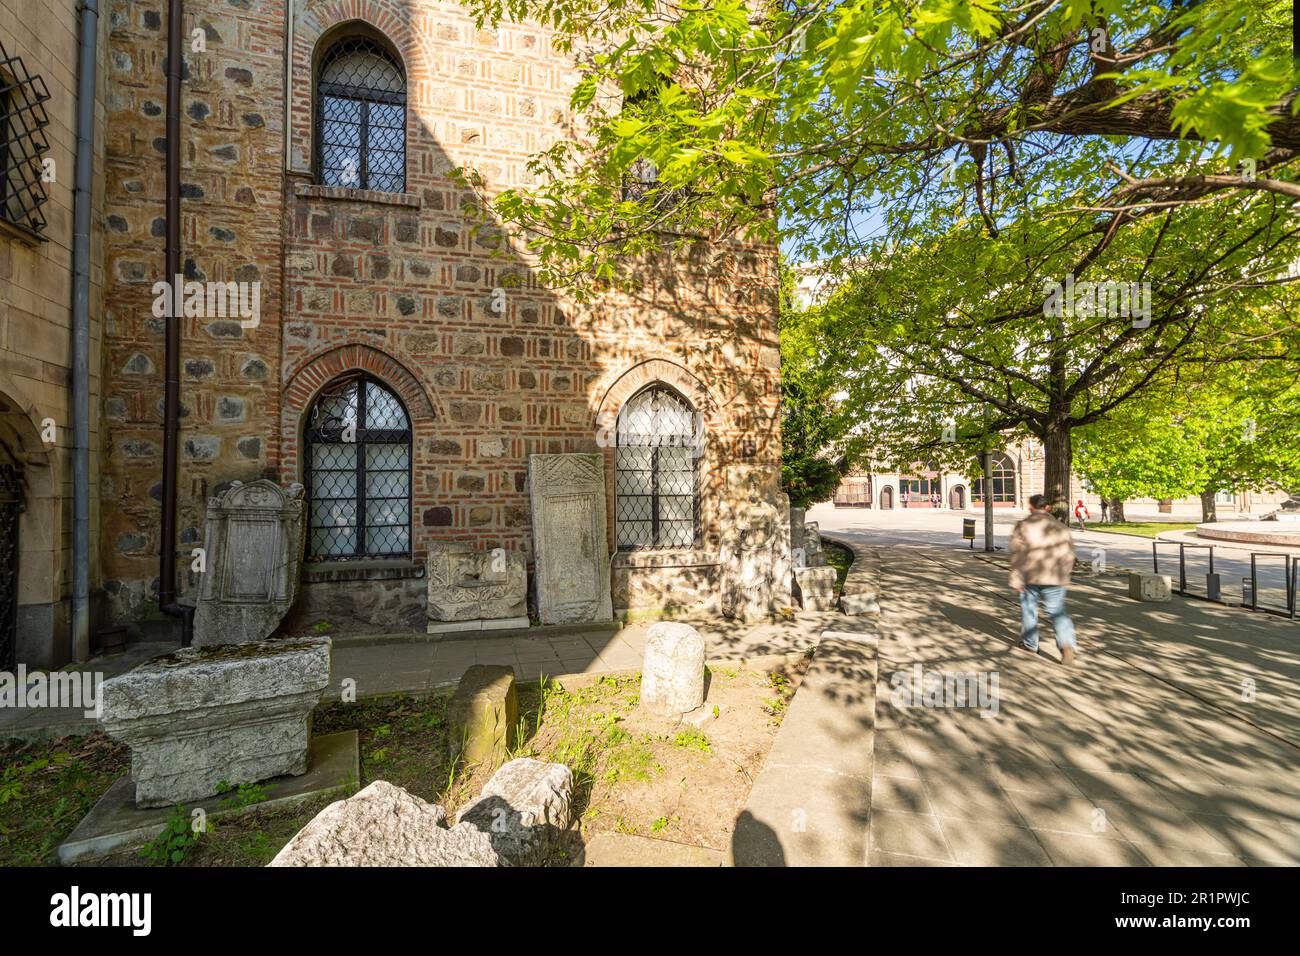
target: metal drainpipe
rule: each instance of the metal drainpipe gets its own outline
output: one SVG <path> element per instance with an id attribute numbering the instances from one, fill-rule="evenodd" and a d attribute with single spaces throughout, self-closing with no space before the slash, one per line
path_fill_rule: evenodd
<path id="1" fill-rule="evenodd" d="M 180 317 L 175 310 L 181 283 L 180 247 L 180 118 L 183 6 L 181 0 L 168 0 L 167 74 L 166 81 L 166 203 L 165 270 L 172 292 L 168 304 L 165 333 L 162 504 L 160 528 L 160 560 L 159 605 L 162 612 L 182 621 L 182 645 L 189 646 L 192 640 L 193 608 L 178 604 L 176 598 L 176 527 L 180 401 Z"/>
<path id="2" fill-rule="evenodd" d="M 73 585 L 72 606 L 73 656 L 75 661 L 86 661 L 90 655 L 89 580 L 90 576 L 89 383 L 90 308 L 89 304 L 91 221 L 93 186 L 93 145 L 97 76 L 98 0 L 83 0 L 79 8 L 80 22 L 77 93 L 73 260 L 72 343 L 73 501 Z"/>

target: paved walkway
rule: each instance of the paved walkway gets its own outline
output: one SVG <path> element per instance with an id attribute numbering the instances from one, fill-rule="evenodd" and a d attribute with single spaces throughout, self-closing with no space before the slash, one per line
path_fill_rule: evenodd
<path id="1" fill-rule="evenodd" d="M 536 681 L 543 675 L 599 674 L 640 670 L 649 621 L 625 626 L 535 628 L 533 633 L 503 637 L 482 635 L 469 638 L 434 641 L 408 635 L 338 635 L 333 651 L 331 682 L 324 699 L 339 699 L 344 680 L 351 680 L 357 697 L 404 692 L 426 692 L 454 686 L 468 667 L 474 664 L 512 664 L 519 680 Z M 762 625 L 744 625 L 722 620 L 688 620 L 705 636 L 708 659 L 732 661 L 798 654 L 813 646 L 828 623 L 841 617 L 836 611 L 801 614 L 789 621 Z M 32 739 L 93 732 L 97 722 L 78 709 L 4 707 L 0 701 L 0 738 L 13 737 Z M 95 658 L 78 669 L 102 673 L 106 679 L 126 671 L 154 656 L 175 651 L 175 644 L 131 644 L 123 654 Z"/>
<path id="2" fill-rule="evenodd" d="M 892 545 L 881 551 L 882 599 L 869 860 L 874 865 L 1232 865 L 1300 862 L 1300 701 L 1300 623 L 1175 597 L 1170 605 L 1141 604 L 1127 599 L 1118 576 L 1078 582 L 1071 594 L 1071 610 L 1079 627 L 1080 667 L 1066 669 L 1057 662 L 1049 627 L 1045 627 L 1044 654 L 1036 658 L 1016 648 L 1018 612 L 1002 566 L 972 555 L 926 545 Z M 982 716 L 979 708 L 895 706 L 892 675 L 911 675 L 917 663 L 925 671 L 997 674 L 997 716 Z"/>
<path id="3" fill-rule="evenodd" d="M 512 664 L 519 680 L 535 681 L 543 675 L 601 674 L 640 669 L 650 621 L 619 627 L 588 628 L 538 628 L 536 635 L 501 637 L 482 636 L 461 640 L 366 643 L 366 639 L 340 639 L 333 652 L 333 672 L 327 698 L 338 698 L 343 679 L 355 680 L 358 697 L 405 691 L 428 691 L 453 685 L 472 664 Z M 717 619 L 688 620 L 706 639 L 706 651 L 710 660 L 738 660 L 800 653 L 815 644 L 822 629 L 839 616 L 837 612 L 805 613 L 786 623 L 747 626 Z"/>

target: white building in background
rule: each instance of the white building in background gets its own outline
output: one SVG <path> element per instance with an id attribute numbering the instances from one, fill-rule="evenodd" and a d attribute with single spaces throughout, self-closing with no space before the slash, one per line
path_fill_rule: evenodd
<path id="1" fill-rule="evenodd" d="M 851 473 L 842 480 L 833 499 L 836 507 L 860 507 L 880 510 L 921 509 L 956 511 L 982 511 L 984 504 L 983 478 L 941 471 L 931 463 L 918 463 L 907 473 L 881 469 Z M 1028 439 L 1008 446 L 995 455 L 992 466 L 992 497 L 994 509 L 1028 509 L 1028 497 L 1044 492 L 1045 465 L 1041 443 Z M 1283 492 L 1221 492 L 1215 501 L 1219 514 L 1263 515 L 1279 507 L 1289 496 Z M 1147 514 L 1172 514 L 1199 521 L 1202 507 L 1198 496 L 1175 499 L 1134 498 L 1125 501 L 1126 518 Z M 1076 475 L 1071 478 L 1070 506 L 1082 499 L 1094 521 L 1101 518 L 1101 499 Z"/>
<path id="2" fill-rule="evenodd" d="M 983 477 L 941 471 L 934 463 L 918 462 L 910 472 L 879 470 L 854 472 L 844 477 L 833 498 L 836 507 L 859 507 L 883 510 L 904 509 L 936 509 L 952 511 L 978 511 L 984 509 Z M 1044 492 L 1045 466 L 1041 444 L 1031 439 L 1006 446 L 993 459 L 991 485 L 995 509 L 1026 510 L 1030 496 Z M 1260 514 L 1271 512 L 1289 497 L 1285 492 L 1224 492 L 1217 495 L 1216 508 L 1219 513 Z M 834 279 L 814 263 L 796 266 L 795 304 L 802 309 L 822 302 L 835 287 Z M 1191 496 L 1177 499 L 1134 498 L 1125 501 L 1126 517 L 1144 514 L 1172 514 L 1199 520 L 1202 511 L 1199 497 Z M 1101 500 L 1076 474 L 1071 477 L 1070 506 L 1082 500 L 1095 521 L 1101 518 Z"/>

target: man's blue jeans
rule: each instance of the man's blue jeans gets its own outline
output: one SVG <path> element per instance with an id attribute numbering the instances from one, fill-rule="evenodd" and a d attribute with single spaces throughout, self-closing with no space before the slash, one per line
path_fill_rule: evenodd
<path id="1" fill-rule="evenodd" d="M 1074 647 L 1076 643 L 1074 625 L 1065 608 L 1067 587 L 1028 584 L 1020 594 L 1021 616 L 1021 639 L 1026 648 L 1036 651 L 1039 645 L 1038 628 L 1038 609 L 1040 602 L 1047 615 L 1051 618 L 1058 648 L 1063 649 L 1067 646 Z"/>

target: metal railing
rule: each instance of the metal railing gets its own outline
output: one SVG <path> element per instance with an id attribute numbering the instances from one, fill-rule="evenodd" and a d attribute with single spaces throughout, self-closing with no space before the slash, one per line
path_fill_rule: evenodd
<path id="1" fill-rule="evenodd" d="M 1153 573 L 1160 574 L 1160 547 L 1178 545 L 1178 562 L 1177 585 L 1171 589 L 1182 596 L 1208 600 L 1228 606 L 1238 606 L 1295 619 L 1300 611 L 1300 557 L 1272 552 L 1249 552 L 1251 570 L 1249 577 L 1242 578 L 1242 597 L 1239 605 L 1227 600 L 1222 596 L 1221 575 L 1215 572 L 1214 545 L 1154 540 L 1152 546 Z M 1270 605 L 1260 600 L 1260 558 L 1269 559 L 1281 559 L 1284 582 L 1285 606 Z M 1202 591 L 1188 588 L 1187 558 L 1189 549 L 1205 550 L 1208 557 L 1208 570 L 1204 576 L 1206 586 Z"/>

